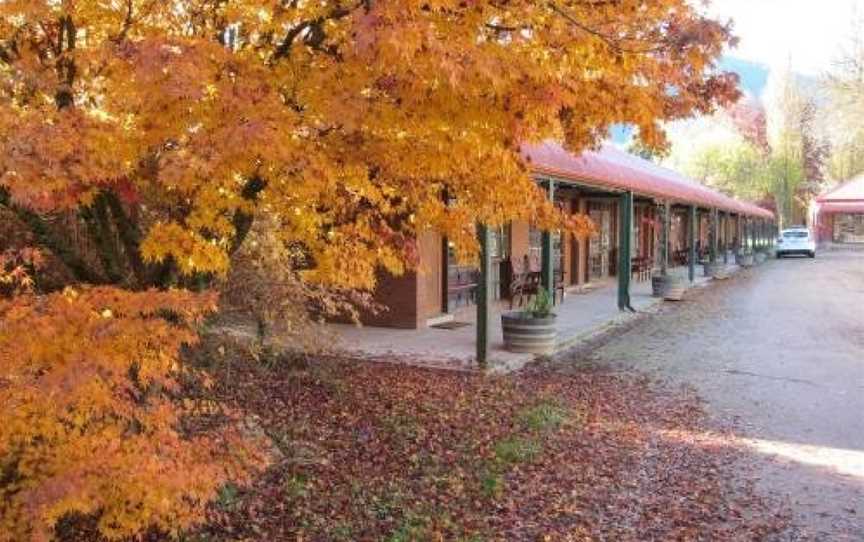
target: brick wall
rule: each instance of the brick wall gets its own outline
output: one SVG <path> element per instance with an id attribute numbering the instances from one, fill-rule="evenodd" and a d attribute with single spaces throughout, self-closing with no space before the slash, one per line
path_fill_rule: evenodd
<path id="1" fill-rule="evenodd" d="M 383 305 L 383 309 L 379 312 L 374 314 L 368 311 L 361 314 L 361 322 L 365 325 L 413 329 L 417 327 L 417 273 L 409 272 L 402 276 L 395 277 L 382 270 L 378 275 L 378 285 L 373 297 L 377 304 Z"/>

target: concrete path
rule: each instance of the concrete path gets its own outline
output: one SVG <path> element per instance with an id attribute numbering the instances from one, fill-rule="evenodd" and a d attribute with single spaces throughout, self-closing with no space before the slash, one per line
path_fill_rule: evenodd
<path id="1" fill-rule="evenodd" d="M 458 311 L 454 319 L 462 326 L 454 329 L 427 328 L 414 330 L 368 327 L 335 324 L 328 327 L 336 336 L 336 345 L 350 355 L 381 361 L 391 361 L 445 369 L 464 370 L 476 370 L 476 309 L 472 307 Z M 619 311 L 617 304 L 617 288 L 614 279 L 583 292 L 568 294 L 556 308 L 558 331 L 558 350 L 564 351 L 614 327 L 631 321 L 643 314 L 653 313 L 663 300 L 651 296 L 651 281 L 634 282 L 631 286 L 631 305 L 639 314 Z M 534 354 L 512 353 L 505 350 L 500 315 L 509 310 L 509 306 L 503 302 L 492 308 L 489 367 L 492 372 L 507 373 L 520 369 L 535 359 Z M 695 286 L 702 287 L 713 282 L 703 275 L 702 267 L 698 265 Z M 687 268 L 675 268 L 671 273 L 686 276 Z M 731 265 L 726 269 L 730 273 L 736 272 L 739 267 Z"/>
<path id="2" fill-rule="evenodd" d="M 788 501 L 798 526 L 791 539 L 864 541 L 864 253 L 824 252 L 815 260 L 804 258 L 773 261 L 715 287 L 705 289 L 682 304 L 638 323 L 631 329 L 612 338 L 588 354 L 592 361 L 626 370 L 641 369 L 677 383 L 692 385 L 706 401 L 709 414 L 736 421 L 742 453 L 751 456 L 760 476 L 761 489 Z"/>

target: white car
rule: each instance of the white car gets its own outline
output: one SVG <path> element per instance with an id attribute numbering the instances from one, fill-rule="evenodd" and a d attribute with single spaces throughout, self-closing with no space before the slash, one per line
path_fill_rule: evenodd
<path id="1" fill-rule="evenodd" d="M 777 239 L 776 250 L 776 256 L 778 259 L 791 254 L 807 255 L 811 258 L 815 258 L 816 254 L 816 244 L 809 230 L 805 227 L 793 227 L 782 231 Z"/>

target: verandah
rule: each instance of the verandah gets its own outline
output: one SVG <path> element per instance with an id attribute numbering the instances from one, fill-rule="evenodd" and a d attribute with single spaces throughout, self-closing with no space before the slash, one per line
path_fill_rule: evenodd
<path id="1" fill-rule="evenodd" d="M 556 187 L 572 187 L 603 192 L 604 196 L 617 199 L 617 242 L 616 246 L 617 304 L 619 311 L 632 310 L 631 283 L 633 272 L 633 240 L 637 228 L 634 223 L 634 204 L 637 200 L 656 206 L 660 219 L 653 236 L 662 240 L 658 246 L 656 262 L 652 257 L 650 269 L 657 267 L 664 274 L 671 264 L 677 263 L 671 248 L 671 228 L 673 208 L 686 210 L 685 226 L 687 275 L 691 284 L 697 279 L 696 265 L 704 255 L 711 264 L 727 263 L 730 249 L 747 251 L 772 245 L 775 231 L 773 214 L 756 206 L 735 200 L 654 164 L 608 147 L 576 157 L 552 142 L 532 147 L 526 147 L 524 152 L 535 169 L 538 181 L 545 189 L 551 201 L 555 201 Z M 481 365 L 485 365 L 489 357 L 493 302 L 491 244 L 490 229 L 481 223 L 478 227 L 478 240 L 481 250 L 476 299 L 476 360 Z M 555 232 L 543 231 L 541 241 L 541 285 L 548 291 L 554 291 L 556 284 L 553 238 Z M 703 223 L 700 214 L 707 216 L 707 251 L 704 246 Z"/>

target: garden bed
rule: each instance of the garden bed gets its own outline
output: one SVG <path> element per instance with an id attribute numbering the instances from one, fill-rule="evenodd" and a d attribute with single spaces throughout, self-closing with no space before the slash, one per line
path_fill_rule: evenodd
<path id="1" fill-rule="evenodd" d="M 197 535 L 204 540 L 270 539 L 309 540 L 472 540 L 707 539 L 756 539 L 782 527 L 783 520 L 754 495 L 740 471 L 734 448 L 661 435 L 701 434 L 704 421 L 697 400 L 689 394 L 668 394 L 638 377 L 617 375 L 592 369 L 563 372 L 538 366 L 507 377 L 444 373 L 394 365 L 326 358 L 303 362 L 280 362 L 272 367 L 237 359 L 216 368 L 221 398 L 238 406 L 270 437 L 278 450 L 274 464 L 249 488 L 226 486 L 212 507 L 208 524 Z"/>

